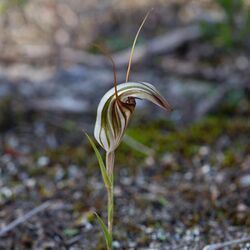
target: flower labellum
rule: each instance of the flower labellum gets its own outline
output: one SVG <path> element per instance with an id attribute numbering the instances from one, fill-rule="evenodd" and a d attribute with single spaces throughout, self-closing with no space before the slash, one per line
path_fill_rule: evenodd
<path id="1" fill-rule="evenodd" d="M 144 82 L 128 82 L 131 67 L 132 59 L 137 38 L 138 38 L 139 33 L 149 14 L 148 12 L 137 32 L 132 46 L 126 77 L 126 82 L 121 84 L 117 85 L 116 70 L 114 62 L 111 56 L 105 51 L 103 51 L 110 59 L 113 67 L 114 77 L 114 87 L 107 92 L 102 98 L 99 104 L 97 111 L 97 115 L 94 132 L 94 136 L 101 146 L 108 152 L 113 152 L 119 145 L 127 127 L 132 114 L 135 108 L 136 104 L 136 98 L 149 100 L 167 111 L 171 111 L 171 107 L 168 103 L 161 95 L 154 86 L 148 83 Z"/>

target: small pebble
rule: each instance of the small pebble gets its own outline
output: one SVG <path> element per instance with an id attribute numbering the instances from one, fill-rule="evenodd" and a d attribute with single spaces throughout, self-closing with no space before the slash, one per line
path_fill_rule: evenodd
<path id="1" fill-rule="evenodd" d="M 6 198 L 10 198 L 12 195 L 12 190 L 6 187 L 2 187 L 0 190 L 0 197 L 1 195 L 4 196 Z"/>
<path id="2" fill-rule="evenodd" d="M 249 187 L 250 185 L 250 174 L 248 175 L 243 176 L 240 178 L 240 182 L 241 186 L 245 187 Z"/>
<path id="3" fill-rule="evenodd" d="M 201 170 L 202 174 L 203 174 L 205 175 L 209 173 L 211 168 L 209 164 L 206 164 L 202 166 Z"/>
<path id="4" fill-rule="evenodd" d="M 121 247 L 120 243 L 117 241 L 113 241 L 113 243 L 112 244 L 115 249 L 120 249 Z"/>
<path id="5" fill-rule="evenodd" d="M 37 161 L 37 165 L 40 167 L 44 167 L 48 165 L 49 163 L 49 158 L 45 156 L 43 156 L 39 157 L 39 159 Z"/>
<path id="6" fill-rule="evenodd" d="M 36 182 L 37 181 L 33 178 L 29 178 L 31 179 L 27 179 L 26 182 L 26 186 L 30 188 L 33 188 L 35 186 Z"/>
<path id="7" fill-rule="evenodd" d="M 201 156 L 205 156 L 209 154 L 210 150 L 211 149 L 207 146 L 201 146 L 199 150 L 199 153 Z"/>
<path id="8" fill-rule="evenodd" d="M 60 168 L 57 169 L 55 176 L 55 180 L 58 181 L 62 180 L 64 178 L 65 174 L 65 173 L 64 169 L 60 167 Z"/>

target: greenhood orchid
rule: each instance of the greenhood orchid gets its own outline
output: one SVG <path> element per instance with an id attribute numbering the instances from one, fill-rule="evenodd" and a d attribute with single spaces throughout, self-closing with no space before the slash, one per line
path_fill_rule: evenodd
<path id="1" fill-rule="evenodd" d="M 97 141 L 106 152 L 106 165 L 105 165 L 99 152 L 91 138 L 87 135 L 88 138 L 97 156 L 100 168 L 107 192 L 108 196 L 108 227 L 103 221 L 99 215 L 95 213 L 103 231 L 105 237 L 108 250 L 112 250 L 112 238 L 113 216 L 114 203 L 113 196 L 113 174 L 115 151 L 121 142 L 131 117 L 136 105 L 136 99 L 145 99 L 150 101 L 159 106 L 167 111 L 171 111 L 171 107 L 154 86 L 149 83 L 143 82 L 137 82 L 129 81 L 129 77 L 133 55 L 136 42 L 141 29 L 147 19 L 149 12 L 148 12 L 137 32 L 132 47 L 127 70 L 126 79 L 125 83 L 117 84 L 115 63 L 110 55 L 106 51 L 102 51 L 110 58 L 113 67 L 114 77 L 114 87 L 107 92 L 102 98 L 98 106 L 97 112 L 97 116 L 94 131 L 94 135 Z"/>
<path id="2" fill-rule="evenodd" d="M 171 108 L 167 101 L 163 98 L 153 85 L 143 82 L 127 82 L 118 85 L 110 90 L 104 95 L 99 104 L 97 112 L 97 117 L 94 132 L 95 137 L 99 144 L 104 148 L 106 152 L 110 152 L 115 150 L 119 146 L 128 124 L 136 105 L 136 98 L 149 100 L 150 101 L 165 109 L 167 111 L 171 111 Z"/>
<path id="3" fill-rule="evenodd" d="M 161 107 L 167 111 L 171 111 L 171 107 L 168 103 L 161 95 L 154 86 L 148 83 L 142 82 L 128 82 L 134 51 L 135 45 L 140 32 L 150 12 L 148 12 L 138 30 L 133 43 L 130 56 L 129 61 L 126 77 L 126 82 L 121 84 L 117 86 L 116 71 L 115 64 L 112 58 L 109 54 L 104 51 L 111 61 L 113 67 L 114 75 L 114 87 L 107 92 L 103 97 L 100 102 L 98 106 L 97 115 L 94 132 L 94 135 L 99 144 L 104 148 L 106 152 L 111 152 L 115 150 L 119 145 L 127 127 L 129 121 L 136 105 L 136 98 L 141 99 L 145 99 L 150 101 Z"/>

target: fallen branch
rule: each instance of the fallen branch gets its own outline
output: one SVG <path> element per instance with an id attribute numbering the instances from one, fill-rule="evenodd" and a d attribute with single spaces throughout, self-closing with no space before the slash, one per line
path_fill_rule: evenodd
<path id="1" fill-rule="evenodd" d="M 211 65 L 204 65 L 200 63 L 202 62 L 197 61 L 195 62 L 191 60 L 181 60 L 174 57 L 164 57 L 161 64 L 163 70 L 175 75 L 182 77 L 188 77 L 199 78 L 203 79 L 207 81 L 221 81 L 221 76 L 217 69 Z"/>
<path id="2" fill-rule="evenodd" d="M 229 241 L 221 243 L 214 244 L 208 245 L 203 248 L 203 250 L 215 250 L 219 249 L 233 245 L 234 245 L 248 241 L 250 241 L 250 237 L 246 237 L 248 238 L 245 238 Z"/>
<path id="3" fill-rule="evenodd" d="M 202 35 L 200 30 L 199 25 L 189 25 L 191 26 L 184 27 L 155 38 L 141 45 L 138 45 L 136 48 L 133 59 L 133 63 L 137 63 L 141 61 L 147 57 L 164 53 L 169 53 L 186 43 L 199 39 Z M 89 66 L 102 67 L 108 64 L 107 59 L 103 56 L 99 55 L 95 55 L 85 52 L 68 48 L 62 50 L 62 54 L 61 57 L 63 61 L 73 63 L 77 63 L 86 64 Z M 130 52 L 130 48 L 117 53 L 113 54 L 113 57 L 117 67 L 120 68 L 127 65 Z"/>
<path id="4" fill-rule="evenodd" d="M 51 205 L 50 201 L 46 201 L 39 206 L 33 209 L 27 213 L 13 221 L 9 224 L 0 230 L 0 237 L 7 233 L 8 232 L 12 230 L 19 225 L 30 219 L 33 216 L 39 213 L 47 208 Z"/>

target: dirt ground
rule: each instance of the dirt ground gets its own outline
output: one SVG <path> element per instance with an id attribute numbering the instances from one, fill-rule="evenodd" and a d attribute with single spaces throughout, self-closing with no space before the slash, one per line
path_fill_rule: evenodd
<path id="1" fill-rule="evenodd" d="M 91 47 L 95 42 L 104 44 L 115 54 L 129 47 L 141 21 L 148 9 L 155 7 L 139 40 L 138 47 L 164 34 L 199 23 L 202 16 L 211 19 L 223 16 L 214 1 L 119 1 L 54 1 L 29 1 L 25 6 L 7 6 L 7 11 L 0 15 L 0 27 L 2 35 L 0 39 L 0 249 L 100 249 L 106 249 L 101 230 L 93 214 L 94 210 L 106 219 L 106 194 L 95 156 L 82 131 L 84 128 L 92 135 L 97 106 L 102 94 L 112 86 L 112 72 L 109 65 L 94 67 L 100 53 Z M 176 47 L 146 58 L 132 66 L 132 79 L 154 82 L 175 109 L 170 115 L 139 101 L 124 141 L 116 152 L 115 181 L 114 249 L 140 249 L 157 250 L 202 249 L 204 245 L 248 237 L 250 233 L 250 146 L 249 142 L 250 128 L 249 62 L 250 48 L 248 41 L 230 48 L 223 48 L 201 35 Z M 1 232 L 12 222 L 41 205 L 45 204 L 42 210 L 5 233 Z M 74 56 L 65 59 L 65 50 L 73 52 L 91 53 L 93 62 L 81 62 Z M 249 243 L 245 242 L 225 249 L 249 249 Z M 118 79 L 122 81 L 126 67 L 118 68 Z"/>

